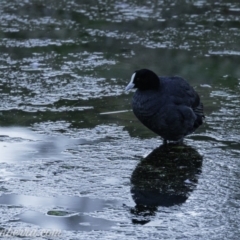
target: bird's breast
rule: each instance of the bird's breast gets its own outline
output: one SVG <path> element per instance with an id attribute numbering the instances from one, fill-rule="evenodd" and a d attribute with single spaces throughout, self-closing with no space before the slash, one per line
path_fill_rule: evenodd
<path id="1" fill-rule="evenodd" d="M 145 96 L 141 94 L 135 94 L 132 101 L 132 105 L 134 114 L 139 118 L 144 117 L 149 117 L 154 115 L 159 111 L 161 107 L 161 103 L 160 99 L 156 98 L 156 96 L 152 94 L 153 95 L 145 95 Z"/>

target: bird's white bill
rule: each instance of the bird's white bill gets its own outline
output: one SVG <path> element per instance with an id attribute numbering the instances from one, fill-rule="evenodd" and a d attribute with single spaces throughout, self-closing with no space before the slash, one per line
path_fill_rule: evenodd
<path id="1" fill-rule="evenodd" d="M 133 88 L 134 88 L 135 84 L 134 85 L 133 81 L 135 77 L 136 73 L 134 73 L 131 78 L 130 82 L 129 83 L 126 87 L 125 90 L 127 91 Z"/>

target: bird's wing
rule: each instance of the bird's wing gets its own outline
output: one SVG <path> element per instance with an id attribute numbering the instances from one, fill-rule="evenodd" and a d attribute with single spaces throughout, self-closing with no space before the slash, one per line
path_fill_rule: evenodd
<path id="1" fill-rule="evenodd" d="M 187 83 L 183 78 L 177 76 L 173 76 L 175 77 L 164 78 L 165 82 L 168 81 L 168 84 L 166 84 L 166 91 L 170 98 L 169 100 L 173 102 L 174 104 L 179 105 L 185 105 L 191 107 L 194 112 L 202 117 L 204 117 L 203 109 L 203 105 L 200 101 L 200 99 L 198 93 L 193 89 L 194 88 Z"/>

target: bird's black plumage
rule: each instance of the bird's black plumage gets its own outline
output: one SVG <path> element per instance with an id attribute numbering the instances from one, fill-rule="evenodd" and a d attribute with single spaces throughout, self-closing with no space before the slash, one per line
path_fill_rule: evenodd
<path id="1" fill-rule="evenodd" d="M 137 71 L 133 74 L 130 82 L 126 88 L 126 90 L 133 88 L 137 88 L 132 100 L 132 107 L 134 113 L 141 123 L 160 136 L 165 140 L 174 141 L 180 141 L 187 135 L 195 131 L 203 122 L 204 115 L 203 112 L 203 105 L 200 100 L 198 93 L 181 77 L 158 77 L 153 71 L 146 69 L 142 69 Z"/>

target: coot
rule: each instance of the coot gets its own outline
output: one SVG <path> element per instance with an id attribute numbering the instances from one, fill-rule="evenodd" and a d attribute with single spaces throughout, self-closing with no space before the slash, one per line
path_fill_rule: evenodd
<path id="1" fill-rule="evenodd" d="M 177 142 L 182 141 L 185 136 L 195 131 L 203 122 L 204 115 L 203 110 L 203 105 L 200 100 L 198 93 L 182 78 L 177 76 L 171 77 L 158 77 L 153 71 L 146 69 L 142 69 L 134 72 L 129 83 L 126 88 L 127 91 L 133 88 L 137 88 L 132 100 L 132 106 L 134 114 L 140 121 L 144 125 L 164 139 L 164 142 L 171 141 Z"/>

